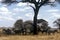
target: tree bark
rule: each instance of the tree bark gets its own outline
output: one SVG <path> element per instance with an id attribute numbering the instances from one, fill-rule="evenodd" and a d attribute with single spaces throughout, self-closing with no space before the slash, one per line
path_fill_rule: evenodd
<path id="1" fill-rule="evenodd" d="M 33 23 L 34 31 L 33 29 L 33 34 L 36 35 L 38 34 L 37 27 L 37 18 L 39 10 L 39 8 L 37 6 L 34 12 L 35 14 L 34 13 Z"/>

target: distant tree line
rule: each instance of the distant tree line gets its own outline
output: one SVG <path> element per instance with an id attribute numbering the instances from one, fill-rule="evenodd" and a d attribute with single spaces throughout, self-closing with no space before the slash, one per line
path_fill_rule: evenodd
<path id="1" fill-rule="evenodd" d="M 24 20 L 20 19 L 18 20 L 14 23 L 14 27 L 12 28 L 4 29 L 2 30 L 4 34 L 9 34 L 7 35 L 12 34 L 20 34 L 25 35 L 30 34 L 34 34 L 33 31 L 34 33 L 33 21 L 29 20 L 23 22 L 23 21 Z M 55 26 L 56 24 L 58 28 L 54 28 L 56 29 L 50 27 L 49 25 L 48 27 L 48 22 L 46 20 L 42 19 L 38 19 L 37 22 L 37 32 L 40 33 L 41 31 L 42 35 L 45 31 L 46 34 L 56 33 L 55 32 L 59 33 L 58 30 L 60 30 L 60 19 L 55 20 L 53 23 L 55 23 Z"/>

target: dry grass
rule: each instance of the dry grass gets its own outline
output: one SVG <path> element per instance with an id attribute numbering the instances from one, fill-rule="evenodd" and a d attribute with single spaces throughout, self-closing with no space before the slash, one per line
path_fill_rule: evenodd
<path id="1" fill-rule="evenodd" d="M 8 35 L 10 36 L 4 35 L 0 35 L 0 40 L 60 40 L 60 33 L 55 33 L 57 34 L 52 35 L 54 34 L 50 35 L 43 34 L 42 36 L 42 34 L 38 35 Z"/>

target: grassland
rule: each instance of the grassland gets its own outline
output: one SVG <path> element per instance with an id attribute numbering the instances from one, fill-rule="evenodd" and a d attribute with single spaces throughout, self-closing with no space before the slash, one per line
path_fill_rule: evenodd
<path id="1" fill-rule="evenodd" d="M 0 35 L 0 40 L 60 40 L 60 33 L 54 33 L 56 34 L 48 35 L 44 34 L 34 35 Z"/>

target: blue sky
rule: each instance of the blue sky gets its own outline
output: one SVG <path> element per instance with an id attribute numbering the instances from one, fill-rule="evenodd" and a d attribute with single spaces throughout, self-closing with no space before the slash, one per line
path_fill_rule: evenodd
<path id="1" fill-rule="evenodd" d="M 16 20 L 21 19 L 25 20 L 23 21 L 28 20 L 33 20 L 33 17 L 34 13 L 32 8 L 27 5 L 27 3 L 23 3 L 13 4 L 9 6 L 7 6 L 3 4 L 0 3 L 0 27 L 6 26 L 7 27 L 12 27 Z M 60 18 L 60 6 L 59 3 L 56 7 L 52 7 L 48 5 L 44 6 L 41 7 L 39 11 L 38 18 L 39 19 L 44 19 L 48 21 L 49 22 L 49 26 L 53 27 L 53 21 L 57 19 L 58 18 Z M 30 5 L 30 4 L 29 3 L 29 5 Z"/>

